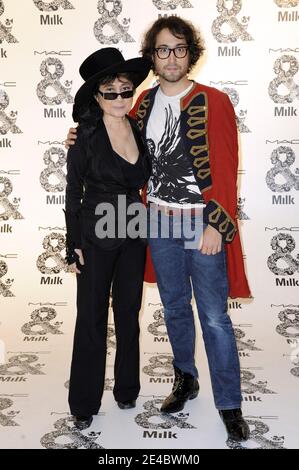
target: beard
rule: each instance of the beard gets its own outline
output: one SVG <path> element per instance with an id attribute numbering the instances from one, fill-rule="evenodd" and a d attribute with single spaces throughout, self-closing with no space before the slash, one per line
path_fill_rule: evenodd
<path id="1" fill-rule="evenodd" d="M 160 69 L 159 68 L 155 70 L 156 74 L 158 74 L 160 78 L 161 78 L 168 82 L 173 83 L 180 81 L 181 79 L 185 77 L 188 71 L 188 67 L 181 68 L 180 66 L 173 70 L 168 70 L 167 67 L 164 67 Z"/>

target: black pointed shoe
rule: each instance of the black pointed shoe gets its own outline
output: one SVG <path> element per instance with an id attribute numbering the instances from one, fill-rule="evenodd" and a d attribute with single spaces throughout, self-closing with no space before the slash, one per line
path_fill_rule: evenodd
<path id="1" fill-rule="evenodd" d="M 250 433 L 249 427 L 247 423 L 242 416 L 242 412 L 240 408 L 236 409 L 224 410 L 219 410 L 220 416 L 225 425 L 228 434 L 228 438 L 229 438 L 235 441 L 244 441 L 248 440 Z"/>
<path id="2" fill-rule="evenodd" d="M 93 420 L 93 417 L 91 416 L 75 416 L 74 423 L 75 427 L 80 430 L 83 430 L 89 427 L 91 424 Z"/>
<path id="3" fill-rule="evenodd" d="M 178 368 L 174 366 L 175 376 L 175 380 L 173 385 L 172 392 L 164 401 L 161 407 L 160 411 L 164 413 L 175 413 L 183 409 L 187 401 L 196 398 L 199 392 L 199 386 L 198 382 L 196 378 L 190 374 L 182 371 Z"/>
<path id="4" fill-rule="evenodd" d="M 117 403 L 120 409 L 128 409 L 135 408 L 136 404 L 136 400 L 126 400 L 128 401 L 120 402 L 118 401 Z"/>

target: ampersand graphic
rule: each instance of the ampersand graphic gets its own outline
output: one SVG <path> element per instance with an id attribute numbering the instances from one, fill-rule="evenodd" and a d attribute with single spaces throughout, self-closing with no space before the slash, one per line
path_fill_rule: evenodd
<path id="1" fill-rule="evenodd" d="M 108 326 L 107 329 L 107 349 L 110 348 L 116 349 L 116 345 L 115 330 L 114 326 Z"/>
<path id="2" fill-rule="evenodd" d="M 8 43 L 18 43 L 18 41 L 11 33 L 13 20 L 8 20 L 8 18 L 5 22 L 5 27 L 0 21 L 0 43 L 1 45 L 5 39 Z M 4 4 L 2 0 L 0 0 L 0 17 L 4 12 Z"/>
<path id="3" fill-rule="evenodd" d="M 153 377 L 157 377 L 164 376 L 169 377 L 173 376 L 173 367 L 172 360 L 173 360 L 172 356 L 167 355 L 163 354 L 161 354 L 150 358 L 149 361 L 150 365 L 146 366 L 143 367 L 143 372 L 148 375 Z"/>
<path id="4" fill-rule="evenodd" d="M 98 0 L 98 11 L 101 17 L 95 22 L 94 27 L 94 34 L 96 38 L 101 44 L 105 44 L 112 45 L 117 44 L 121 39 L 125 42 L 136 42 L 128 33 L 130 19 L 124 19 L 122 26 L 116 19 L 120 14 L 122 10 L 122 2 L 119 0 Z M 103 31 L 105 26 L 109 26 L 113 30 L 114 34 L 109 35 L 105 35 Z M 113 4 L 112 10 L 109 10 L 108 6 L 109 2 Z"/>
<path id="5" fill-rule="evenodd" d="M 274 192 L 287 192 L 294 188 L 295 190 L 299 190 L 299 170 L 297 167 L 292 174 L 290 167 L 295 161 L 295 154 L 292 148 L 284 146 L 279 146 L 278 148 L 273 150 L 271 154 L 271 161 L 274 167 L 269 170 L 266 175 L 266 181 L 268 188 Z M 279 184 L 275 180 L 278 174 L 280 178 L 284 178 L 284 182 Z M 285 156 L 285 160 L 281 160 L 281 156 Z"/>
<path id="6" fill-rule="evenodd" d="M 282 8 L 290 8 L 298 6 L 299 2 L 299 0 L 274 0 L 274 3 L 278 4 L 276 5 Z"/>
<path id="7" fill-rule="evenodd" d="M 279 312 L 278 317 L 282 324 L 277 325 L 276 328 L 277 333 L 287 338 L 299 338 L 299 310 L 287 308 L 288 309 L 283 310 Z"/>
<path id="8" fill-rule="evenodd" d="M 165 322 L 163 312 L 164 312 L 163 308 L 162 308 L 155 311 L 153 316 L 156 321 L 148 325 L 148 332 L 156 336 L 167 336 L 167 334 Z M 161 327 L 163 327 L 163 331 L 158 330 Z"/>
<path id="9" fill-rule="evenodd" d="M 153 0 L 153 3 L 155 7 L 159 10 L 173 10 L 180 6 L 183 8 L 194 8 L 188 0 L 162 0 Z"/>
<path id="10" fill-rule="evenodd" d="M 280 233 L 273 237 L 271 241 L 271 247 L 276 252 L 269 256 L 267 261 L 268 269 L 276 275 L 284 276 L 288 275 L 292 275 L 299 270 L 299 261 L 295 260 L 290 254 L 295 248 L 295 240 L 290 234 Z M 278 267 L 277 262 L 281 259 L 286 263 L 288 267 L 284 268 Z M 281 246 L 280 241 L 285 241 L 285 246 Z M 297 259 L 299 259 L 299 255 L 297 255 Z"/>
<path id="11" fill-rule="evenodd" d="M 73 103 L 73 98 L 70 93 L 70 86 L 64 86 L 60 83 L 59 79 L 63 76 L 64 72 L 64 67 L 62 61 L 56 58 L 50 57 L 41 63 L 40 70 L 42 76 L 45 77 L 37 86 L 37 95 L 41 102 L 46 105 L 56 105 L 61 104 L 64 100 L 67 103 Z M 52 88 L 56 93 L 56 95 L 52 97 L 46 95 L 47 88 Z M 50 72 L 49 67 L 54 67 L 54 72 Z M 69 82 L 66 83 L 69 85 Z"/>
<path id="12" fill-rule="evenodd" d="M 144 403 L 143 406 L 147 411 L 139 414 L 135 417 L 135 421 L 137 425 L 143 428 L 148 429 L 170 429 L 175 426 L 181 429 L 196 429 L 194 426 L 186 422 L 190 414 L 185 414 L 181 413 L 177 416 L 163 414 L 158 410 L 163 402 L 163 399 L 153 399 L 155 400 L 150 400 Z M 162 422 L 157 423 L 157 416 Z M 152 423 L 149 419 L 154 418 Z"/>
<path id="13" fill-rule="evenodd" d="M 258 392 L 264 394 L 275 394 L 276 392 L 266 388 L 267 382 L 268 381 L 261 382 L 260 380 L 256 383 L 252 383 L 251 380 L 255 378 L 254 374 L 246 370 L 241 369 L 241 383 L 242 393 L 252 394 Z"/>
<path id="14" fill-rule="evenodd" d="M 0 280 L 0 294 L 4 296 L 5 297 L 14 297 L 14 295 L 10 290 L 11 284 L 13 280 L 7 280 L 5 284 Z M 0 278 L 4 276 L 7 273 L 8 269 L 6 262 L 5 262 L 2 260 L 0 260 Z"/>
<path id="15" fill-rule="evenodd" d="M 293 79 L 294 75 L 298 72 L 299 66 L 297 59 L 293 56 L 289 55 L 284 55 L 274 61 L 274 72 L 278 75 L 270 83 L 268 88 L 268 92 L 271 99 L 276 103 L 284 104 L 287 103 L 292 103 L 296 98 L 299 99 L 299 86 L 295 83 Z M 289 94 L 280 94 L 278 89 L 281 85 L 289 91 Z M 288 69 L 286 70 L 283 68 L 285 64 L 289 65 Z"/>
<path id="16" fill-rule="evenodd" d="M 65 248 L 65 236 L 59 233 L 53 232 L 46 236 L 43 241 L 43 247 L 46 251 L 39 256 L 37 260 L 37 266 L 40 271 L 44 274 L 56 274 L 63 270 L 67 272 L 71 272 L 72 271 L 71 267 L 66 264 L 66 262 L 60 252 Z M 46 260 L 51 259 L 55 264 L 55 266 L 51 267 L 46 266 Z M 52 245 L 51 241 L 57 241 L 57 246 Z"/>
<path id="17" fill-rule="evenodd" d="M 24 324 L 21 329 L 22 332 L 27 335 L 46 335 L 47 333 L 56 334 L 63 334 L 59 329 L 61 325 L 61 322 L 57 322 L 53 325 L 49 322 L 54 319 L 57 315 L 57 314 L 54 308 L 44 306 L 35 310 L 30 316 L 33 320 Z M 32 329 L 37 326 L 39 329 Z"/>
<path id="18" fill-rule="evenodd" d="M 103 447 L 96 443 L 100 433 L 89 433 L 87 437 L 74 427 L 73 422 L 74 418 L 72 416 L 67 418 L 62 418 L 54 423 L 55 431 L 45 434 L 41 439 L 41 445 L 46 448 L 51 449 L 78 449 L 82 448 L 89 449 L 103 449 Z M 61 443 L 63 436 L 65 439 L 65 443 Z M 60 443 L 56 442 L 57 438 L 59 438 Z"/>
<path id="19" fill-rule="evenodd" d="M 52 147 L 44 153 L 43 160 L 48 167 L 42 171 L 40 175 L 40 182 L 43 188 L 48 192 L 61 192 L 65 190 L 66 184 L 66 174 L 62 171 L 62 167 L 66 164 L 66 155 L 63 149 L 56 147 Z M 49 182 L 49 178 L 55 176 L 59 181 L 59 183 L 53 184 Z M 58 154 L 58 160 L 59 161 L 55 162 L 52 157 Z"/>
<path id="20" fill-rule="evenodd" d="M 247 350 L 256 351 L 260 351 L 262 350 L 254 346 L 255 342 L 255 340 L 247 340 L 247 342 L 241 340 L 241 338 L 244 338 L 245 336 L 245 332 L 244 332 L 239 328 L 234 328 L 234 332 L 237 344 L 237 347 L 238 351 L 243 351 L 249 349 Z"/>
<path id="21" fill-rule="evenodd" d="M 6 415 L 1 412 L 6 409 L 11 407 L 13 405 L 13 401 L 11 399 L 5 398 L 0 397 L 0 425 L 5 426 L 19 426 L 12 418 L 18 414 L 20 412 L 16 412 L 12 410 L 7 414 Z"/>
<path id="22" fill-rule="evenodd" d="M 0 89 L 0 135 L 4 135 L 8 133 L 9 131 L 14 134 L 18 133 L 22 133 L 22 132 L 18 126 L 16 126 L 16 120 L 17 112 L 11 112 L 9 117 L 4 111 L 6 107 L 7 108 L 9 104 L 9 97 L 7 93 L 3 90 Z"/>
<path id="23" fill-rule="evenodd" d="M 217 9 L 220 14 L 213 22 L 212 27 L 212 33 L 214 37 L 218 42 L 223 43 L 229 43 L 236 42 L 239 38 L 244 41 L 249 41 L 253 40 L 252 36 L 246 31 L 248 24 L 248 20 L 243 18 L 242 22 L 245 24 L 240 24 L 235 16 L 241 11 L 242 5 L 242 0 L 234 0 L 231 8 L 227 7 L 228 0 L 217 0 Z M 229 26 L 232 31 L 230 34 L 222 34 L 221 29 L 224 24 Z"/>
<path id="24" fill-rule="evenodd" d="M 249 128 L 246 126 L 245 121 L 247 113 L 247 111 L 241 109 L 238 115 L 236 110 L 235 110 L 236 114 L 236 116 L 237 126 L 240 133 L 246 133 L 251 132 Z M 239 103 L 239 94 L 236 89 L 228 87 L 225 87 L 221 90 L 228 95 L 235 109 L 236 108 Z"/>
<path id="25" fill-rule="evenodd" d="M 38 356 L 31 354 L 24 354 L 26 353 L 14 356 L 9 359 L 7 364 L 0 365 L 0 375 L 16 375 L 18 376 L 27 374 L 38 375 L 46 375 L 39 369 L 45 364 L 35 364 L 33 367 L 31 364 L 39 360 Z M 14 369 L 11 371 L 9 370 Z"/>
<path id="26" fill-rule="evenodd" d="M 18 219 L 22 219 L 24 218 L 18 210 L 19 205 L 18 203 L 14 204 L 13 204 L 9 201 L 8 197 L 11 193 L 13 189 L 13 186 L 11 182 L 8 178 L 4 177 L 0 177 L 0 185 L 2 184 L 4 188 L 0 193 L 0 205 L 4 208 L 4 212 L 0 213 L 0 221 L 3 220 L 8 220 L 9 218 Z"/>
<path id="27" fill-rule="evenodd" d="M 57 11 L 60 6 L 64 9 L 74 9 L 74 6 L 67 0 L 53 0 L 49 2 L 38 0 L 33 0 L 33 1 L 37 8 L 41 11 Z"/>
<path id="28" fill-rule="evenodd" d="M 249 439 L 257 443 L 260 446 L 255 448 L 260 449 L 284 449 L 283 445 L 284 443 L 284 436 L 274 436 L 270 440 L 263 435 L 269 432 L 269 428 L 266 424 L 261 421 L 254 419 L 246 419 L 246 421 L 250 427 L 255 427 L 250 430 L 250 435 Z M 240 442 L 232 440 L 233 439 L 228 439 L 227 442 L 228 447 L 232 449 L 245 449 Z"/>

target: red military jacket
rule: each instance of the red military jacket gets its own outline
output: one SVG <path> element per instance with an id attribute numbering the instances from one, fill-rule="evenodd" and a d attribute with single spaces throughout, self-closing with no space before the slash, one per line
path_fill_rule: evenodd
<path id="1" fill-rule="evenodd" d="M 237 209 L 237 180 L 238 158 L 238 146 L 236 120 L 234 110 L 229 98 L 226 94 L 214 88 L 202 85 L 194 82 L 192 89 L 181 100 L 180 131 L 183 144 L 187 155 L 189 156 L 195 178 L 204 199 L 206 205 L 203 218 L 204 222 L 216 228 L 221 234 L 225 243 L 227 255 L 227 268 L 229 284 L 229 296 L 233 298 L 238 297 L 249 298 L 251 294 L 246 277 L 236 215 Z M 136 119 L 141 132 L 146 138 L 146 127 L 158 88 L 158 86 L 142 92 L 130 114 Z M 155 274 L 150 254 L 148 249 L 145 277 L 145 282 L 155 282 Z"/>

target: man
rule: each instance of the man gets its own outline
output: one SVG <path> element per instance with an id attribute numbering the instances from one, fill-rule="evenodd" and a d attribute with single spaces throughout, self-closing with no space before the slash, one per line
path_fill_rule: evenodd
<path id="1" fill-rule="evenodd" d="M 147 194 L 150 222 L 155 221 L 159 225 L 167 216 L 171 228 L 169 237 L 164 239 L 160 232 L 158 238 L 148 238 L 154 272 L 149 259 L 146 280 L 153 281 L 155 273 L 163 307 L 168 336 L 173 350 L 175 379 L 171 394 L 164 401 L 161 408 L 162 413 L 174 413 L 183 409 L 186 402 L 196 397 L 199 391 L 198 374 L 194 361 L 195 343 L 194 317 L 191 305 L 192 285 L 201 324 L 208 360 L 215 404 L 224 423 L 230 438 L 238 441 L 249 439 L 249 428 L 241 413 L 240 367 L 237 348 L 231 321 L 227 313 L 227 297 L 251 297 L 244 270 L 240 240 L 236 223 L 237 193 L 236 183 L 238 162 L 237 130 L 233 108 L 227 95 L 214 88 L 204 86 L 189 80 L 187 75 L 203 53 L 201 39 L 192 24 L 176 16 L 159 18 L 147 32 L 142 47 L 142 55 L 151 60 L 154 73 L 159 76 L 159 85 L 141 94 L 132 111 L 140 129 L 147 141 L 152 160 L 152 175 L 148 183 Z M 195 219 L 200 212 L 203 217 L 203 232 L 198 245 L 191 249 L 186 247 L 184 235 L 179 238 L 174 236 L 175 217 L 178 213 L 191 215 Z"/>

